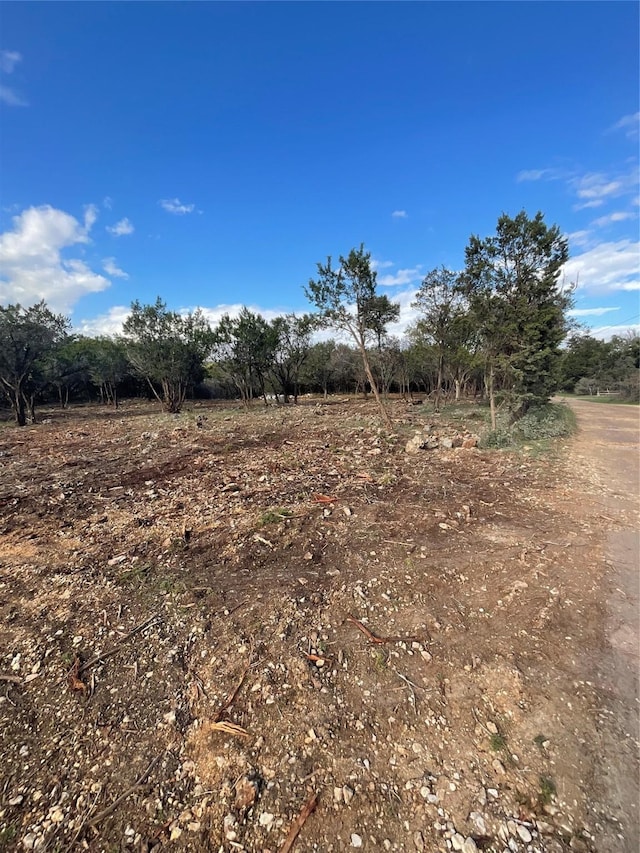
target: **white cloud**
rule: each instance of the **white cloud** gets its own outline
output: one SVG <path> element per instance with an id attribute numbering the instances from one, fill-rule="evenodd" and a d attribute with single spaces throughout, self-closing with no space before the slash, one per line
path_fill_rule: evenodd
<path id="1" fill-rule="evenodd" d="M 129 235 L 133 233 L 135 229 L 133 225 L 128 218 L 125 217 L 112 226 L 106 226 L 106 230 L 114 236 L 120 236 Z"/>
<path id="2" fill-rule="evenodd" d="M 166 211 L 175 215 L 183 215 L 192 213 L 195 209 L 195 204 L 184 204 L 177 198 L 172 199 L 163 199 L 158 202 L 161 207 Z"/>
<path id="3" fill-rule="evenodd" d="M 28 102 L 11 88 L 0 83 L 0 101 L 10 106 L 16 106 L 21 107 L 28 106 Z"/>
<path id="4" fill-rule="evenodd" d="M 570 316 L 575 317 L 601 316 L 610 312 L 619 311 L 620 307 L 597 307 L 599 308 L 581 309 L 572 309 L 567 312 Z"/>
<path id="5" fill-rule="evenodd" d="M 394 263 L 391 261 L 380 261 L 372 258 L 371 263 L 371 267 L 373 270 L 377 270 L 389 268 L 394 266 Z"/>
<path id="6" fill-rule="evenodd" d="M 100 335 L 117 335 L 122 333 L 122 326 L 131 313 L 130 307 L 122 306 L 113 306 L 108 312 L 89 319 L 83 319 L 73 323 L 74 327 L 80 333 L 91 336 Z M 222 304 L 214 307 L 198 306 L 185 307 L 178 309 L 180 314 L 186 314 L 199 308 L 212 327 L 218 324 L 223 315 L 227 314 L 233 318 L 238 316 L 243 307 L 247 307 L 251 311 L 259 314 L 269 321 L 285 313 L 289 313 L 288 309 L 277 310 L 273 309 L 265 309 L 255 305 L 246 306 L 240 303 Z M 114 259 L 105 259 L 106 262 Z"/>
<path id="7" fill-rule="evenodd" d="M 22 61 L 22 55 L 16 51 L 8 51 L 4 50 L 0 52 L 0 71 L 8 74 L 12 73 L 17 64 Z"/>
<path id="8" fill-rule="evenodd" d="M 394 210 L 391 215 L 394 219 L 395 218 L 401 219 L 408 218 L 408 213 L 404 210 Z"/>
<path id="9" fill-rule="evenodd" d="M 604 227 L 611 224 L 635 218 L 635 214 L 628 211 L 616 211 L 598 218 L 591 223 L 593 225 L 597 227 Z"/>
<path id="10" fill-rule="evenodd" d="M 112 277 L 126 279 L 130 278 L 128 274 L 118 267 L 114 257 L 103 258 L 102 264 L 105 272 Z"/>
<path id="11" fill-rule="evenodd" d="M 598 172 L 579 173 L 577 169 L 548 168 L 525 170 L 519 172 L 516 177 L 517 182 L 542 180 L 549 181 L 564 181 L 571 192 L 575 194 L 578 200 L 574 206 L 574 210 L 579 210 L 600 207 L 611 199 L 632 194 L 637 194 L 639 178 L 638 165 L 633 165 L 630 169 L 613 174 Z"/>
<path id="12" fill-rule="evenodd" d="M 7 75 L 12 74 L 17 64 L 22 61 L 22 55 L 16 51 L 8 51 L 4 50 L 0 52 L 0 72 Z M 3 83 L 0 86 L 0 101 L 10 106 L 28 106 L 28 102 L 17 92 L 12 88 Z"/>
<path id="13" fill-rule="evenodd" d="M 13 228 L 0 235 L 0 304 L 17 303 L 27 306 L 44 299 L 52 310 L 68 312 L 75 302 L 87 293 L 101 291 L 109 287 L 109 281 L 103 276 L 96 273 L 82 260 L 62 257 L 61 250 L 89 242 L 88 233 L 92 223 L 84 226 L 68 213 L 47 205 L 29 208 L 13 218 Z"/>
<path id="14" fill-rule="evenodd" d="M 81 320 L 73 324 L 74 330 L 81 334 L 88 336 L 99 336 L 106 335 L 111 336 L 121 334 L 123 325 L 131 313 L 130 307 L 126 306 L 113 306 L 107 313 L 99 315 L 94 318 Z"/>
<path id="15" fill-rule="evenodd" d="M 605 202 L 632 192 L 637 193 L 639 176 L 638 167 L 634 166 L 630 171 L 613 176 L 598 172 L 588 173 L 571 179 L 569 183 L 580 201 L 575 206 L 576 210 L 600 206 Z"/>
<path id="16" fill-rule="evenodd" d="M 618 289 L 622 291 L 629 292 L 640 291 L 640 280 L 630 280 L 621 284 Z"/>
<path id="17" fill-rule="evenodd" d="M 557 169 L 547 168 L 541 169 L 521 170 L 516 177 L 517 182 L 544 180 L 556 180 L 563 177 L 563 173 Z"/>
<path id="18" fill-rule="evenodd" d="M 640 334 L 640 324 L 636 323 L 631 323 L 626 325 L 614 325 L 597 327 L 589 329 L 589 335 L 598 339 L 607 341 L 615 336 L 624 337 L 630 332 L 635 332 L 636 334 Z"/>
<path id="19" fill-rule="evenodd" d="M 625 135 L 630 139 L 638 139 L 640 123 L 640 112 L 624 116 L 607 130 L 608 133 L 620 130 L 625 131 Z"/>
<path id="20" fill-rule="evenodd" d="M 421 274 L 421 264 L 413 268 L 400 269 L 394 274 L 389 274 L 378 277 L 377 283 L 382 286 L 401 286 L 409 284 L 420 278 Z"/>
<path id="21" fill-rule="evenodd" d="M 578 281 L 580 290 L 600 293 L 636 289 L 635 284 L 640 271 L 640 242 L 628 239 L 623 239 L 618 241 L 602 242 L 585 252 L 571 258 L 563 268 L 563 275 L 566 280 L 572 282 Z"/>
<path id="22" fill-rule="evenodd" d="M 93 204 L 85 205 L 84 214 L 84 222 L 85 230 L 87 233 L 91 229 L 98 217 L 98 210 L 97 206 Z"/>
<path id="23" fill-rule="evenodd" d="M 577 230 L 566 235 L 569 241 L 570 245 L 580 246 L 584 246 L 588 244 L 590 240 L 592 233 L 588 230 Z"/>
<path id="24" fill-rule="evenodd" d="M 111 197 L 109 196 L 105 196 L 102 203 L 104 208 L 108 210 L 111 210 L 113 205 L 113 201 Z"/>

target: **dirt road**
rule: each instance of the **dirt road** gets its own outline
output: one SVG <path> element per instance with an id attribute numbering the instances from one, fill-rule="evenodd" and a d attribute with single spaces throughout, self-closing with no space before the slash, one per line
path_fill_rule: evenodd
<path id="1" fill-rule="evenodd" d="M 640 579 L 640 542 L 638 518 L 640 485 L 639 411 L 634 407 L 571 401 L 580 427 L 574 450 L 575 463 L 592 467 L 603 486 L 599 500 L 604 518 L 615 522 L 615 529 L 608 533 L 605 550 L 609 568 L 606 635 L 608 644 L 600 660 L 596 661 L 594 677 L 606 704 L 601 731 L 603 748 L 601 775 L 602 794 L 609 811 L 620 824 L 619 831 L 611 824 L 602 851 L 639 850 L 639 802 L 638 746 L 640 731 L 639 719 Z"/>

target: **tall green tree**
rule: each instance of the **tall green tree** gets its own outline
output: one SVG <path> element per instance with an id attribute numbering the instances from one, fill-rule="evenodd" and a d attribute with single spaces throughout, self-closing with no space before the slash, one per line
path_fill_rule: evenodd
<path id="1" fill-rule="evenodd" d="M 275 338 L 275 345 L 271 370 L 276 387 L 279 386 L 285 403 L 289 402 L 289 397 L 293 394 L 294 404 L 298 401 L 300 378 L 303 366 L 309 355 L 312 335 L 315 328 L 314 318 L 310 315 L 306 314 L 299 317 L 294 314 L 288 314 L 283 316 L 276 317 L 271 323 Z"/>
<path id="2" fill-rule="evenodd" d="M 35 422 L 35 396 L 38 389 L 46 384 L 45 369 L 46 359 L 66 336 L 69 326 L 69 320 L 62 315 L 51 312 L 45 302 L 41 302 L 25 309 L 18 304 L 0 307 L 0 388 L 11 404 L 17 425 L 25 426 L 28 412 L 30 421 Z"/>
<path id="3" fill-rule="evenodd" d="M 461 289 L 472 311 L 486 361 L 487 385 L 491 407 L 492 427 L 496 427 L 495 384 L 496 374 L 503 376 L 505 394 L 512 420 L 519 418 L 532 406 L 543 405 L 557 388 L 560 346 L 568 331 L 567 309 L 571 306 L 571 288 L 565 288 L 560 281 L 561 270 L 568 258 L 567 242 L 556 225 L 547 226 L 540 211 L 532 219 L 522 210 L 514 219 L 505 214 L 499 218 L 495 235 L 484 239 L 472 235 L 465 252 L 465 269 L 461 278 Z"/>
<path id="4" fill-rule="evenodd" d="M 204 362 L 211 350 L 212 334 L 208 323 L 201 311 L 182 314 L 167 310 L 166 304 L 158 297 L 154 305 L 143 305 L 136 301 L 132 303 L 131 312 L 123 327 L 123 338 L 128 358 L 137 373 L 146 380 L 152 392 L 167 412 L 176 413 L 180 411 L 189 388 L 204 378 Z"/>
<path id="5" fill-rule="evenodd" d="M 88 354 L 90 380 L 97 386 L 101 402 L 118 408 L 118 390 L 119 386 L 131 371 L 131 365 L 127 356 L 126 345 L 122 339 L 102 336 L 92 339 Z"/>
<path id="6" fill-rule="evenodd" d="M 387 324 L 398 318 L 400 309 L 385 296 L 377 293 L 377 275 L 371 264 L 371 256 L 361 243 L 360 249 L 352 249 L 347 257 L 339 256 L 339 267 L 333 268 L 331 256 L 327 258 L 326 264 L 317 263 L 318 279 L 310 279 L 304 293 L 310 302 L 319 311 L 318 318 L 320 324 L 348 334 L 354 341 L 360 354 L 366 378 L 374 394 L 381 417 L 389 429 L 393 428 L 391 419 L 380 396 L 369 358 L 368 347 L 372 339 L 380 342 Z"/>
<path id="7" fill-rule="evenodd" d="M 427 342 L 433 344 L 438 357 L 438 368 L 436 382 L 434 406 L 437 412 L 441 406 L 443 383 L 448 359 L 460 346 L 464 346 L 463 338 L 467 325 L 464 321 L 466 309 L 463 297 L 458 284 L 458 275 L 442 266 L 429 272 L 423 280 L 412 306 L 418 310 L 421 316 L 416 325 L 417 334 L 422 335 Z"/>
<path id="8" fill-rule="evenodd" d="M 336 342 L 331 339 L 326 341 L 317 342 L 311 346 L 303 367 L 302 381 L 306 387 L 311 387 L 315 390 L 320 389 L 327 400 L 330 387 L 335 380 L 336 374 L 335 366 L 333 362 L 333 355 L 336 350 Z"/>
<path id="9" fill-rule="evenodd" d="M 243 307 L 238 316 L 233 318 L 225 313 L 214 330 L 214 344 L 213 349 L 215 368 L 222 376 L 233 383 L 239 392 L 244 406 L 248 406 L 255 392 L 266 400 L 266 382 L 274 361 L 277 342 L 277 332 L 262 316 Z"/>

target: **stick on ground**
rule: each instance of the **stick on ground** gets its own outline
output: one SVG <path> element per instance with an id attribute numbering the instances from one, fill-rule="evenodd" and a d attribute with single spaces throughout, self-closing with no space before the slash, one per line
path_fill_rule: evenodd
<path id="1" fill-rule="evenodd" d="M 298 835 L 307 819 L 314 810 L 317 804 L 318 798 L 317 792 L 306 802 L 301 811 L 294 821 L 287 837 L 281 848 L 279 853 L 289 853 L 292 849 Z"/>
<path id="2" fill-rule="evenodd" d="M 112 649 L 94 657 L 80 666 L 77 674 L 80 675 L 97 663 L 104 661 L 116 654 L 122 644 L 146 628 L 159 618 L 159 614 L 155 614 L 140 624 L 119 640 Z"/>
<path id="3" fill-rule="evenodd" d="M 87 822 L 89 826 L 95 826 L 115 811 L 115 809 L 133 793 L 144 784 L 150 774 L 156 765 L 163 757 L 165 753 L 162 753 L 153 759 L 142 775 L 138 778 L 134 784 L 108 806 Z"/>

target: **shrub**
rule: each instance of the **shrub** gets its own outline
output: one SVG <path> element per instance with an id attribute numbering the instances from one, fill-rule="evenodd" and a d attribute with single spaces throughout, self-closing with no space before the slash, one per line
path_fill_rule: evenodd
<path id="1" fill-rule="evenodd" d="M 555 438 L 572 435 L 576 429 L 576 418 L 572 410 L 564 404 L 548 404 L 541 407 L 530 410 L 512 426 L 512 434 L 516 437 L 527 441 L 541 439 Z"/>

